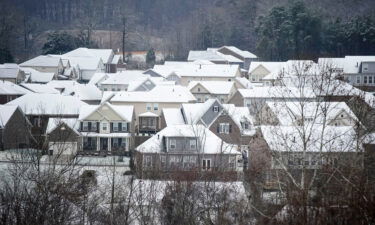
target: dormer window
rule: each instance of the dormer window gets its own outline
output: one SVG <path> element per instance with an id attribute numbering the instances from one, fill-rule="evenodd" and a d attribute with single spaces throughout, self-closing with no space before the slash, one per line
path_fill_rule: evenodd
<path id="1" fill-rule="evenodd" d="M 213 106 L 213 111 L 215 112 L 219 112 L 219 106 Z"/>

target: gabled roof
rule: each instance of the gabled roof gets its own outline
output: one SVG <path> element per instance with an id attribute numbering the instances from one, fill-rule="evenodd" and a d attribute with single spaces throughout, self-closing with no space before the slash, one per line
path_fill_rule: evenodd
<path id="1" fill-rule="evenodd" d="M 231 90 L 233 89 L 234 83 L 233 81 L 191 81 L 188 86 L 188 88 L 190 91 L 195 87 L 198 85 L 200 85 L 204 88 L 211 94 L 217 94 L 226 95 L 230 94 Z"/>
<path id="2" fill-rule="evenodd" d="M 158 153 L 162 152 L 162 143 L 163 137 L 192 137 L 198 139 L 198 154 L 241 154 L 237 151 L 237 147 L 235 145 L 231 145 L 223 141 L 207 128 L 202 125 L 175 125 L 173 126 L 169 126 L 165 128 L 136 148 L 137 152 L 148 153 Z"/>
<path id="3" fill-rule="evenodd" d="M 163 102 L 178 103 L 184 103 L 196 101 L 195 97 L 193 96 L 187 88 L 179 85 L 158 85 L 151 90 L 146 92 L 118 92 L 111 100 L 111 102 L 143 102 L 150 103 L 148 102 L 159 103 Z"/>
<path id="4" fill-rule="evenodd" d="M 352 74 L 359 73 L 360 71 L 360 67 L 362 62 L 375 62 L 375 56 L 346 56 L 344 60 L 344 73 L 347 74 Z"/>
<path id="5" fill-rule="evenodd" d="M 0 105 L 0 128 L 1 128 L 5 127 L 9 120 L 17 109 L 18 107 L 19 106 L 9 105 Z"/>
<path id="6" fill-rule="evenodd" d="M 57 116 L 57 117 L 65 115 L 74 116 L 79 116 L 79 108 L 83 105 L 87 105 L 87 104 L 79 100 L 75 97 L 71 96 L 65 96 L 58 94 L 45 94 L 33 93 L 29 93 L 22 96 L 12 101 L 7 103 L 7 105 L 15 105 L 19 106 L 22 111 L 27 115 L 46 115 Z"/>
<path id="7" fill-rule="evenodd" d="M 305 122 L 307 124 L 311 126 L 314 124 L 323 124 L 325 119 L 326 126 L 330 121 L 336 118 L 340 113 L 344 111 L 350 116 L 353 121 L 359 121 L 355 115 L 345 102 L 277 102 L 267 101 L 266 103 L 269 108 L 274 114 L 278 119 L 282 125 L 288 125 L 286 126 L 296 125 L 297 121 L 301 119 L 305 119 Z M 306 120 L 306 119 L 311 118 L 313 121 Z"/>
<path id="8" fill-rule="evenodd" d="M 216 77 L 235 78 L 239 70 L 239 65 L 216 64 L 212 65 L 202 64 L 193 64 L 188 62 L 184 64 L 168 65 L 155 65 L 152 71 L 166 78 L 171 74 L 174 73 L 181 77 Z"/>
<path id="9" fill-rule="evenodd" d="M 223 107 L 225 111 L 232 119 L 233 120 L 244 135 L 255 135 L 255 130 L 252 126 L 254 123 L 253 117 L 250 114 L 249 108 L 247 107 L 237 107 L 233 104 L 223 104 Z M 248 130 L 243 129 L 241 123 L 244 123 L 242 122 L 247 122 L 251 127 L 250 126 Z"/>
<path id="10" fill-rule="evenodd" d="M 239 55 L 244 58 L 256 58 L 258 57 L 254 54 L 248 51 L 241 50 L 234 46 L 224 46 L 218 49 L 218 51 L 219 51 L 223 49 L 227 49 L 238 55 Z"/>
<path id="11" fill-rule="evenodd" d="M 0 81 L 0 95 L 23 95 L 29 93 L 31 93 L 32 92 L 20 86 L 8 81 Z"/>
<path id="12" fill-rule="evenodd" d="M 249 69 L 249 73 L 250 75 L 253 71 L 261 66 L 262 66 L 270 73 L 275 70 L 279 70 L 284 66 L 286 62 L 277 62 L 259 61 L 253 61 L 255 62 L 251 62 Z"/>
<path id="13" fill-rule="evenodd" d="M 185 122 L 180 108 L 163 108 L 162 110 L 162 114 L 164 115 L 165 123 L 166 121 L 166 126 L 181 125 L 185 124 Z"/>
<path id="14" fill-rule="evenodd" d="M 88 84 L 99 85 L 97 84 L 109 78 L 109 75 L 106 73 L 104 73 L 98 72 L 94 74 L 91 78 Z"/>
<path id="15" fill-rule="evenodd" d="M 105 63 L 111 63 L 112 61 L 111 54 L 112 56 L 113 50 L 111 49 L 90 49 L 81 47 L 64 54 L 63 56 L 68 57 L 79 57 L 94 58 L 98 59 L 101 58 L 104 64 Z"/>
<path id="16" fill-rule="evenodd" d="M 99 105 L 85 105 L 80 108 L 79 118 L 77 118 L 81 121 L 84 120 L 98 110 L 104 106 L 106 106 L 111 109 L 120 117 L 124 120 L 131 123 L 133 115 L 134 107 L 135 106 L 121 105 L 113 105 L 107 102 L 104 103 Z"/>
<path id="17" fill-rule="evenodd" d="M 238 89 L 238 91 L 243 97 L 244 98 L 286 98 L 284 99 L 293 98 L 315 98 L 313 91 L 306 87 L 303 91 L 299 89 L 294 87 L 274 86 L 266 86 L 258 87 L 256 86 L 250 89 Z"/>
<path id="18" fill-rule="evenodd" d="M 20 69 L 23 71 L 24 71 L 26 76 L 29 76 L 28 80 L 31 82 L 38 83 L 47 83 L 53 79 L 55 75 L 54 73 L 45 72 L 41 72 L 34 69 L 32 68 L 24 67 Z"/>
<path id="19" fill-rule="evenodd" d="M 101 91 L 97 88 L 97 86 L 90 84 L 81 84 L 75 81 L 69 80 L 64 81 L 60 80 L 54 80 L 48 83 L 49 86 L 54 88 L 57 90 L 63 90 L 62 93 L 64 95 L 69 95 L 74 96 L 83 101 L 99 101 L 102 99 L 102 95 Z"/>
<path id="20" fill-rule="evenodd" d="M 35 93 L 52 94 L 60 94 L 60 92 L 58 91 L 53 87 L 47 84 L 43 84 L 29 83 L 22 83 L 19 85 Z"/>
<path id="21" fill-rule="evenodd" d="M 117 85 L 122 84 L 126 85 L 133 81 L 150 77 L 149 75 L 144 74 L 143 75 L 144 71 L 138 70 L 126 70 L 113 74 L 108 74 L 109 76 L 110 77 L 101 83 L 102 84 L 112 84 Z"/>
<path id="22" fill-rule="evenodd" d="M 334 68 L 339 68 L 343 69 L 344 67 L 345 62 L 345 58 L 319 58 L 318 60 L 318 64 L 321 66 L 326 66 Z"/>
<path id="23" fill-rule="evenodd" d="M 15 79 L 19 77 L 18 76 L 20 68 L 17 64 L 7 63 L 3 64 L 0 64 L 0 78 L 11 78 Z"/>
<path id="24" fill-rule="evenodd" d="M 216 99 L 209 99 L 203 103 L 186 104 L 182 104 L 182 108 L 184 115 L 186 124 L 198 124 L 196 123 L 201 122 L 204 124 L 204 123 L 201 119 L 204 114 L 209 110 L 214 103 L 221 105 L 221 103 Z M 206 124 L 204 125 L 209 125 L 210 124 Z"/>
<path id="25" fill-rule="evenodd" d="M 61 58 L 59 57 L 48 55 L 40 55 L 25 62 L 20 64 L 21 67 L 58 67 L 59 63 L 61 62 Z"/>
<path id="26" fill-rule="evenodd" d="M 334 126 L 328 126 L 326 127 L 317 125 L 312 129 L 299 126 L 261 126 L 261 131 L 264 139 L 267 143 L 271 151 L 286 152 L 293 152 L 298 153 L 304 150 L 304 146 L 306 143 L 306 151 L 319 153 L 320 152 L 354 152 L 361 148 L 361 143 L 358 147 L 354 128 L 350 126 L 342 126 L 338 127 Z M 303 139 L 301 133 L 304 132 L 308 138 Z"/>
<path id="27" fill-rule="evenodd" d="M 49 118 L 46 130 L 46 134 L 50 134 L 52 132 L 58 127 L 62 124 L 64 124 L 70 128 L 77 134 L 79 135 L 79 132 L 80 124 L 77 118 L 68 118 L 70 119 L 64 118 Z"/>
<path id="28" fill-rule="evenodd" d="M 235 79 L 243 88 L 248 89 L 253 87 L 253 85 L 247 78 L 243 77 L 236 77 Z"/>

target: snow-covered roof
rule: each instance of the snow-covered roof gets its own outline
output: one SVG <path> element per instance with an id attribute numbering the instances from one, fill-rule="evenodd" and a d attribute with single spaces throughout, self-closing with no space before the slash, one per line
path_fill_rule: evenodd
<path id="1" fill-rule="evenodd" d="M 215 62 L 228 62 L 227 59 L 226 59 L 220 55 L 219 55 L 214 51 L 206 51 L 202 50 L 198 51 L 194 50 L 190 50 L 188 56 L 188 61 L 205 60 Z"/>
<path id="2" fill-rule="evenodd" d="M 375 62 L 375 56 L 345 56 L 344 63 L 344 73 L 347 74 L 355 74 L 360 72 L 360 67 L 362 62 Z"/>
<path id="3" fill-rule="evenodd" d="M 10 63 L 6 63 L 4 64 L 0 64 L 0 78 L 12 78 L 16 79 L 18 76 L 20 68 L 17 64 Z"/>
<path id="4" fill-rule="evenodd" d="M 187 124 L 197 124 L 201 119 L 204 114 L 210 109 L 212 105 L 216 102 L 219 104 L 221 103 L 216 99 L 209 99 L 202 103 L 186 104 L 182 104 L 182 107 L 186 121 Z"/>
<path id="5" fill-rule="evenodd" d="M 109 91 L 103 91 L 102 94 L 102 98 L 100 103 L 102 104 L 103 103 L 108 101 L 113 97 L 114 97 L 117 92 Z"/>
<path id="6" fill-rule="evenodd" d="M 287 77 L 306 76 L 315 76 L 319 74 L 320 74 L 321 69 L 318 64 L 315 63 L 311 60 L 288 60 L 288 61 L 274 68 L 269 74 L 262 78 L 262 80 L 275 80 Z"/>
<path id="7" fill-rule="evenodd" d="M 95 85 L 91 84 L 81 84 L 75 81 L 69 80 L 64 81 L 60 80 L 54 80 L 50 82 L 49 81 L 48 85 L 62 92 L 63 95 L 69 95 L 74 96 L 81 100 L 86 101 L 100 101 L 102 98 L 102 92 Z"/>
<path id="8" fill-rule="evenodd" d="M 31 93 L 32 92 L 18 85 L 8 81 L 0 81 L 0 95 L 23 95 L 27 93 Z"/>
<path id="9" fill-rule="evenodd" d="M 144 71 L 138 70 L 124 70 L 126 71 L 122 71 L 115 74 L 108 74 L 109 76 L 110 77 L 101 83 L 102 84 L 129 84 L 129 82 L 149 77 L 149 75 L 144 74 L 143 75 Z"/>
<path id="10" fill-rule="evenodd" d="M 237 147 L 235 145 L 231 145 L 224 142 L 212 132 L 207 128 L 202 125 L 176 125 L 172 126 L 169 126 L 165 128 L 136 148 L 137 151 L 145 153 L 160 153 L 162 150 L 162 143 L 163 137 L 193 137 L 198 138 L 199 146 L 200 146 L 198 150 L 199 154 L 221 154 L 219 153 L 228 154 L 241 154 L 237 151 Z"/>
<path id="11" fill-rule="evenodd" d="M 241 50 L 234 46 L 224 46 L 218 49 L 218 51 L 219 51 L 225 48 L 244 58 L 256 58 L 258 57 L 254 54 L 248 51 Z"/>
<path id="12" fill-rule="evenodd" d="M 65 96 L 58 94 L 45 94 L 33 93 L 29 93 L 22 96 L 12 101 L 7 103 L 7 105 L 15 105 L 19 106 L 24 113 L 28 115 L 46 115 L 59 116 L 63 115 L 78 116 L 80 107 L 87 104 L 79 100 L 75 97 L 71 96 Z"/>
<path id="13" fill-rule="evenodd" d="M 277 62 L 259 61 L 253 61 L 255 62 L 251 62 L 249 69 L 249 74 L 250 74 L 256 69 L 260 66 L 262 66 L 270 73 L 275 70 L 279 70 L 284 66 L 285 62 Z"/>
<path id="14" fill-rule="evenodd" d="M 321 66 L 326 66 L 335 68 L 339 68 L 343 69 L 344 67 L 345 62 L 345 58 L 319 58 L 318 60 L 318 64 Z"/>
<path id="15" fill-rule="evenodd" d="M 244 135 L 255 135 L 255 130 L 253 126 L 254 122 L 253 118 L 250 114 L 249 108 L 247 107 L 237 107 L 233 104 L 223 104 L 223 107 L 225 111 L 232 119 L 236 124 Z M 246 122 L 250 125 L 248 129 L 244 129 L 241 124 L 242 123 L 243 123 Z"/>
<path id="16" fill-rule="evenodd" d="M 274 114 L 278 119 L 282 125 L 287 125 L 289 126 L 297 124 L 299 120 L 304 119 L 305 124 L 309 124 L 310 126 L 314 124 L 323 124 L 325 120 L 326 126 L 332 120 L 336 118 L 340 113 L 345 112 L 354 121 L 359 121 L 355 115 L 345 102 L 277 102 L 267 101 L 266 103 L 269 108 Z"/>
<path id="17" fill-rule="evenodd" d="M 111 100 L 111 102 L 152 102 L 156 103 L 161 102 L 180 103 L 184 103 L 196 101 L 195 97 L 193 96 L 187 88 L 179 85 L 158 85 L 151 90 L 146 92 L 118 92 Z"/>
<path id="18" fill-rule="evenodd" d="M 60 94 L 60 92 L 58 91 L 53 87 L 47 84 L 43 84 L 29 83 L 21 83 L 20 85 L 25 88 L 35 93 L 53 94 Z"/>
<path id="19" fill-rule="evenodd" d="M 359 149 L 361 149 L 361 147 L 357 145 L 356 133 L 353 127 L 349 126 L 326 126 L 328 127 L 316 125 L 312 128 L 310 127 L 306 128 L 299 126 L 261 126 L 261 131 L 265 140 L 272 151 L 287 152 L 302 152 L 304 149 L 304 144 L 306 144 L 306 151 L 309 152 L 354 152 Z M 301 134 L 306 134 L 305 140 Z"/>
<path id="20" fill-rule="evenodd" d="M 253 85 L 247 78 L 243 77 L 236 77 L 235 79 L 243 88 L 248 89 L 253 87 Z"/>
<path id="21" fill-rule="evenodd" d="M 166 78 L 171 74 L 175 74 L 181 77 L 218 77 L 235 78 L 238 73 L 239 69 L 239 65 L 216 64 L 212 65 L 202 64 L 198 64 L 200 65 L 189 63 L 188 62 L 184 64 L 183 63 L 174 65 L 155 65 L 152 70 L 158 74 Z"/>
<path id="22" fill-rule="evenodd" d="M 62 124 L 64 124 L 70 128 L 78 134 L 79 133 L 78 131 L 80 127 L 80 124 L 77 118 L 49 118 L 46 130 L 46 134 L 48 134 L 55 130 L 56 128 Z"/>
<path id="23" fill-rule="evenodd" d="M 29 80 L 30 82 L 41 83 L 47 83 L 53 79 L 55 75 L 54 73 L 45 72 L 41 72 L 34 69 L 32 68 L 24 67 L 20 69 L 23 71 L 24 71 L 26 76 L 29 76 Z"/>
<path id="24" fill-rule="evenodd" d="M 166 126 L 181 125 L 185 124 L 185 122 L 182 114 L 180 108 L 163 108 L 162 111 L 166 124 Z"/>
<path id="25" fill-rule="evenodd" d="M 62 58 L 50 55 L 40 55 L 25 62 L 20 64 L 21 67 L 55 67 L 57 68 Z"/>
<path id="26" fill-rule="evenodd" d="M 100 63 L 103 62 L 101 58 L 82 57 L 78 56 L 68 56 L 62 55 L 63 60 L 64 59 L 68 59 L 73 67 L 77 66 L 78 65 L 80 70 L 87 70 L 96 71 L 99 67 Z"/>
<path id="27" fill-rule="evenodd" d="M 250 89 L 238 89 L 239 93 L 245 98 L 315 98 L 313 91 L 308 88 L 306 88 L 302 90 L 294 87 L 274 86 L 266 86 L 258 87 L 256 86 Z"/>
<path id="28" fill-rule="evenodd" d="M 111 56 L 113 52 L 113 50 L 111 49 L 90 49 L 81 47 L 64 54 L 63 56 L 68 57 L 79 57 L 94 58 L 98 59 L 101 58 L 104 64 L 105 63 L 111 63 L 112 61 Z"/>
<path id="29" fill-rule="evenodd" d="M 91 84 L 96 85 L 101 82 L 109 78 L 109 75 L 105 73 L 99 72 L 95 73 L 94 74 L 91 78 L 88 84 Z"/>
<path id="30" fill-rule="evenodd" d="M 93 113 L 99 109 L 104 106 L 106 106 L 111 109 L 119 116 L 124 120 L 129 122 L 132 121 L 134 106 L 122 105 L 113 105 L 107 102 L 104 103 L 99 105 L 83 105 L 80 109 L 79 118 L 77 119 L 82 120 L 84 120 Z"/>
<path id="31" fill-rule="evenodd" d="M 158 117 L 160 116 L 156 114 L 151 112 L 146 112 L 138 115 L 140 116 L 138 117 Z"/>
<path id="32" fill-rule="evenodd" d="M 214 94 L 219 94 L 226 95 L 230 94 L 231 90 L 233 89 L 234 83 L 233 81 L 191 81 L 188 86 L 188 89 L 191 91 L 195 86 L 200 85 L 204 87 L 209 93 Z"/>
<path id="33" fill-rule="evenodd" d="M 119 64 L 121 59 L 122 59 L 122 56 L 120 55 L 114 55 L 114 56 L 112 60 L 111 64 Z"/>
<path id="34" fill-rule="evenodd" d="M 9 105 L 0 105 L 0 128 L 1 128 L 5 127 L 9 120 L 17 109 L 18 107 L 19 106 Z"/>

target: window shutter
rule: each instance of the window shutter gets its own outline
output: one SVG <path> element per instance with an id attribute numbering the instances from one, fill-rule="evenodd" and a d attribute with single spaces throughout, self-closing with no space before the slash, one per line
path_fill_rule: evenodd
<path id="1" fill-rule="evenodd" d="M 118 124 L 118 130 L 121 131 L 122 131 L 122 123 L 120 121 Z"/>
<path id="2" fill-rule="evenodd" d="M 88 122 L 88 130 L 91 131 L 91 124 L 92 126 L 91 122 Z"/>
<path id="3" fill-rule="evenodd" d="M 232 125 L 230 123 L 229 128 L 229 133 L 233 132 L 232 131 Z"/>
<path id="4" fill-rule="evenodd" d="M 217 133 L 220 133 L 220 125 L 218 123 L 217 128 Z"/>
<path id="5" fill-rule="evenodd" d="M 113 132 L 113 123 L 111 121 L 110 126 L 110 132 Z"/>
<path id="6" fill-rule="evenodd" d="M 100 122 L 97 122 L 96 132 L 100 131 L 99 130 Z"/>
<path id="7" fill-rule="evenodd" d="M 80 129 L 82 132 L 83 128 L 83 122 L 80 122 Z"/>

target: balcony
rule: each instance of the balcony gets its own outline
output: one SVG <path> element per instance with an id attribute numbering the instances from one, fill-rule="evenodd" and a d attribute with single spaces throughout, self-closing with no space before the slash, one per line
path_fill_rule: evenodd
<path id="1" fill-rule="evenodd" d="M 159 116 L 153 113 L 149 112 L 139 115 L 139 124 L 137 128 L 137 131 L 140 133 L 157 133 L 159 130 L 160 129 L 159 124 Z"/>

